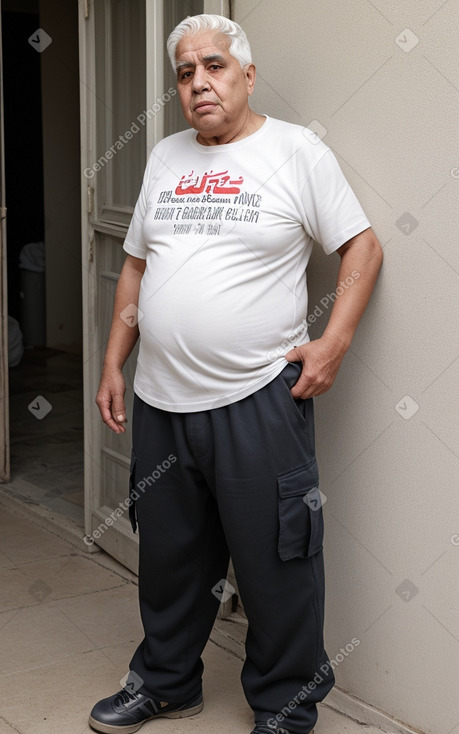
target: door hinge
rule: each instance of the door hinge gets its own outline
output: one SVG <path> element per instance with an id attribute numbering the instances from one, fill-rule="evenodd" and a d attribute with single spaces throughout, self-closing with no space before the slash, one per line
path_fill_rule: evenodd
<path id="1" fill-rule="evenodd" d="M 85 19 L 87 19 L 89 18 L 90 8 L 90 0 L 84 0 L 84 15 Z"/>
<path id="2" fill-rule="evenodd" d="M 0 219 L 2 220 L 6 219 L 7 215 L 7 208 L 5 207 L 1 207 L 0 210 Z"/>
<path id="3" fill-rule="evenodd" d="M 88 185 L 87 190 L 87 198 L 88 214 L 90 214 L 93 212 L 94 198 L 94 187 Z"/>

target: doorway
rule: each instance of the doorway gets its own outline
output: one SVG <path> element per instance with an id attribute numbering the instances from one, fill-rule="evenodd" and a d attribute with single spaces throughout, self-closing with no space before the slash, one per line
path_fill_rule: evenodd
<path id="1" fill-rule="evenodd" d="M 81 230 L 78 26 L 78 4 L 71 0 L 2 0 L 2 35 L 5 145 L 5 178 L 7 218 L 8 314 L 10 344 L 9 395 L 10 451 L 11 477 L 1 490 L 14 500 L 33 506 L 42 506 L 84 528 L 84 479 L 81 293 Z"/>

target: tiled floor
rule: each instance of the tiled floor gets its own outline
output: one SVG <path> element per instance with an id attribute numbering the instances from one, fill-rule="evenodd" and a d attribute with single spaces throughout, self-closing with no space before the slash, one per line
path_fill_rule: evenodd
<path id="1" fill-rule="evenodd" d="M 30 504 L 40 504 L 83 525 L 83 419 L 82 364 L 81 355 L 50 348 L 35 348 L 25 350 L 20 366 L 10 370 L 10 414 L 11 480 L 9 484 L 14 486 L 14 493 Z"/>
<path id="2" fill-rule="evenodd" d="M 94 702 L 118 690 L 131 656 L 141 637 L 141 628 L 137 601 L 136 577 L 103 552 L 88 554 L 74 545 L 75 533 L 83 533 L 83 420 L 81 356 L 49 348 L 26 351 L 21 365 L 10 373 L 11 480 L 0 492 L 0 643 L 1 659 L 0 734 L 81 734 L 91 732 L 86 719 Z M 195 731 L 211 734 L 249 734 L 252 728 L 252 714 L 245 700 L 239 680 L 243 657 L 246 620 L 234 614 L 229 620 L 218 619 L 203 656 L 206 668 L 204 678 L 205 709 L 199 716 L 183 720 L 158 720 L 144 725 L 141 734 L 183 734 Z M 322 704 L 316 734 L 376 734 L 381 730 L 357 723 Z M 50 522 L 44 528 L 38 515 L 23 513 L 26 505 L 33 505 L 69 519 L 72 524 L 73 540 L 71 545 L 60 537 L 62 533 Z M 41 419 L 37 417 L 45 407 L 52 408 Z"/>
<path id="3" fill-rule="evenodd" d="M 88 713 L 95 701 L 118 690 L 132 653 L 141 636 L 135 576 L 102 553 L 86 554 L 36 524 L 0 506 L 0 646 L 2 663 L 0 677 L 0 734 L 84 734 L 90 732 L 87 722 Z M 219 621 L 204 652 L 205 671 L 204 676 L 205 708 L 199 716 L 182 720 L 157 720 L 143 725 L 142 734 L 185 734 L 203 732 L 210 734 L 250 734 L 252 718 L 240 684 L 241 648 L 232 632 L 234 621 Z M 316 734 L 378 734 L 378 729 L 360 725 L 322 704 Z"/>

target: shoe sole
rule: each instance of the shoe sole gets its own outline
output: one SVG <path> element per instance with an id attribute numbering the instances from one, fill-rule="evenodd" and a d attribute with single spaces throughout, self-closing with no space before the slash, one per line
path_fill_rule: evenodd
<path id="1" fill-rule="evenodd" d="M 89 724 L 94 730 L 102 733 L 103 734 L 133 734 L 139 730 L 146 722 L 159 718 L 168 718 L 173 719 L 190 717 L 202 711 L 203 707 L 203 701 L 201 703 L 191 708 L 182 710 L 167 712 L 169 713 L 158 713 L 139 723 L 125 726 L 116 726 L 104 724 L 96 720 L 91 715 L 89 718 Z"/>

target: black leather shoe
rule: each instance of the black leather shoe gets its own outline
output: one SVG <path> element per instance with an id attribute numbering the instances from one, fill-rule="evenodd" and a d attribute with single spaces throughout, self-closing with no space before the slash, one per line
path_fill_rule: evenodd
<path id="1" fill-rule="evenodd" d="M 144 695 L 126 688 L 116 694 L 100 701 L 94 706 L 89 717 L 89 725 L 95 730 L 104 734 L 131 734 L 139 730 L 145 722 L 155 718 L 183 718 L 199 713 L 203 707 L 202 692 L 185 703 L 169 703 L 149 698 Z"/>
<path id="2" fill-rule="evenodd" d="M 251 734 L 292 734 L 291 732 L 283 728 L 274 726 L 274 727 L 267 724 L 257 724 Z M 314 729 L 307 733 L 309 734 L 314 734 Z"/>

